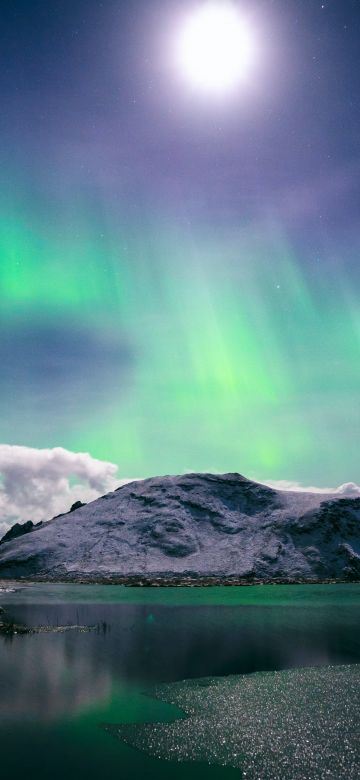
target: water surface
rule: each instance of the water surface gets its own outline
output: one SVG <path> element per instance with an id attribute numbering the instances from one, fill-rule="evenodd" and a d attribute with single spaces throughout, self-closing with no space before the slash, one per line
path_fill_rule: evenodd
<path id="1" fill-rule="evenodd" d="M 360 585 L 220 587 L 206 588 L 128 588 L 117 586 L 39 585 L 24 587 L 14 593 L 0 593 L 0 602 L 15 621 L 31 626 L 43 624 L 62 625 L 78 623 L 96 626 L 91 633 L 37 634 L 0 639 L 0 735 L 1 767 L 15 778 L 34 778 L 65 777 L 88 778 L 118 776 L 125 780 L 136 777 L 169 778 L 170 765 L 165 761 L 153 759 L 116 740 L 100 728 L 100 724 L 171 720 L 181 712 L 166 702 L 155 700 L 145 694 L 157 683 L 204 677 L 360 662 Z M 200 778 L 218 780 L 239 776 L 238 770 L 213 766 L 171 764 L 171 775 L 176 780 Z"/>

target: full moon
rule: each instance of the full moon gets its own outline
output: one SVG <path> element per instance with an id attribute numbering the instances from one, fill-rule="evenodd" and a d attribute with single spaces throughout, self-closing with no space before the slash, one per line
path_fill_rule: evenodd
<path id="1" fill-rule="evenodd" d="M 177 51 L 178 64 L 183 75 L 191 85 L 205 92 L 223 94 L 234 88 L 247 76 L 254 58 L 254 43 L 252 33 L 247 24 L 232 3 L 216 1 L 206 2 L 195 10 L 185 21 L 179 35 Z"/>

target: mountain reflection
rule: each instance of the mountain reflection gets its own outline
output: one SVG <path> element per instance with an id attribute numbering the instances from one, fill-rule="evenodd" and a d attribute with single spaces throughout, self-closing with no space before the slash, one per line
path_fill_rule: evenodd
<path id="1" fill-rule="evenodd" d="M 104 667 L 96 669 L 90 645 L 83 648 L 78 655 L 68 643 L 66 635 L 51 635 L 15 636 L 12 642 L 2 641 L 0 645 L 1 668 L 0 673 L 0 718 L 13 719 L 34 718 L 41 721 L 56 718 L 64 714 L 75 714 L 87 708 L 96 702 L 106 700 L 111 692 L 111 673 Z"/>
<path id="2" fill-rule="evenodd" d="M 315 610 L 285 607 L 170 607 L 121 604 L 71 604 L 54 605 L 14 605 L 7 611 L 15 621 L 29 625 L 96 625 L 96 630 L 86 633 L 42 634 L 14 636 L 12 642 L 0 639 L 0 715 L 2 719 L 33 718 L 41 721 L 85 710 L 109 699 L 115 686 L 136 687 L 144 690 L 155 682 L 216 675 L 223 675 L 304 666 L 360 661 L 360 642 L 356 629 L 358 610 L 350 607 L 339 610 L 327 607 Z"/>

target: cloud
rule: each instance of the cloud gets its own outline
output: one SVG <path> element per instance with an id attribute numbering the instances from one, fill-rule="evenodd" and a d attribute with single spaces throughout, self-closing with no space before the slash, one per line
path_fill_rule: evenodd
<path id="1" fill-rule="evenodd" d="M 75 453 L 60 447 L 49 449 L 38 449 L 22 446 L 0 444 L 0 538 L 16 522 L 48 520 L 59 513 L 68 511 L 73 503 L 78 500 L 89 502 L 129 481 L 120 479 L 117 466 L 112 463 L 95 459 L 87 453 Z"/>
<path id="2" fill-rule="evenodd" d="M 296 492 L 307 492 L 323 494 L 332 494 L 347 497 L 355 497 L 360 495 L 360 486 L 353 482 L 345 483 L 335 488 L 321 488 L 313 486 L 304 486 L 295 481 L 279 480 L 270 480 L 263 483 L 264 484 L 275 489 L 280 490 Z"/>

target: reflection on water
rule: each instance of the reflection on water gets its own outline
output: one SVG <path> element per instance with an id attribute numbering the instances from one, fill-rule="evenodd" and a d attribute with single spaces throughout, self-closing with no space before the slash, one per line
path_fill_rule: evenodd
<path id="1" fill-rule="evenodd" d="M 146 773 L 148 777 L 167 777 L 166 764 L 141 756 L 102 733 L 98 727 L 100 721 L 115 722 L 170 719 L 173 715 L 171 707 L 141 695 L 155 683 L 207 676 L 219 676 L 305 666 L 360 662 L 359 605 L 344 594 L 336 606 L 325 601 L 311 608 L 288 601 L 287 605 L 229 606 L 217 604 L 174 606 L 170 590 L 161 604 L 141 603 L 76 603 L 73 599 L 67 603 L 31 603 L 20 595 L 6 606 L 7 612 L 16 622 L 30 625 L 97 625 L 97 631 L 86 633 L 40 634 L 0 638 L 0 745 L 14 746 L 11 760 L 7 752 L 8 768 L 14 779 L 26 772 L 29 778 L 42 776 L 32 751 L 41 750 L 57 751 L 58 769 L 51 768 L 52 776 L 75 773 L 73 761 L 84 739 L 88 747 L 79 754 L 75 777 L 95 777 L 95 767 L 104 760 L 109 768 L 102 773 L 111 776 L 121 768 L 121 779 L 126 780 L 138 772 Z M 227 778 L 233 770 L 205 767 L 202 771 L 203 778 Z M 192 770 L 179 766 L 171 775 L 190 779 Z M 27 756 L 15 753 L 20 740 L 27 744 Z"/>
<path id="2" fill-rule="evenodd" d="M 63 712 L 75 712 L 94 701 L 107 698 L 114 683 L 141 688 L 159 681 L 171 681 L 196 677 L 247 673 L 262 670 L 275 670 L 284 668 L 360 661 L 360 638 L 357 628 L 358 608 L 344 606 L 337 610 L 327 607 L 309 611 L 305 608 L 278 607 L 250 609 L 246 607 L 176 607 L 117 604 L 12 605 L 8 610 L 14 620 L 29 625 L 97 625 L 96 632 L 16 636 L 1 645 L 0 681 L 1 687 L 0 712 L 3 716 L 31 714 L 36 717 L 51 717 Z"/>
<path id="3" fill-rule="evenodd" d="M 97 667 L 95 659 L 89 646 L 85 646 L 81 651 L 77 652 L 76 643 L 72 646 L 67 643 L 65 635 L 52 635 L 16 636 L 11 640 L 6 640 L 5 646 L 0 649 L 0 719 L 14 719 L 21 721 L 25 718 L 47 721 L 66 713 L 71 714 L 84 710 L 95 702 L 104 701 L 110 697 L 112 684 L 111 672 L 104 666 Z"/>

